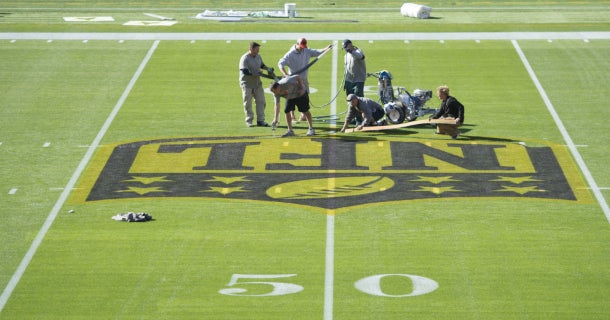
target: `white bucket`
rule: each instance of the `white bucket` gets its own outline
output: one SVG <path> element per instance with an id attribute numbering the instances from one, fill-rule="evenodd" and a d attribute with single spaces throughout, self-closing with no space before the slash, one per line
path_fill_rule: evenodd
<path id="1" fill-rule="evenodd" d="M 285 3 L 285 15 L 290 18 L 294 18 L 296 15 L 296 3 Z"/>
<path id="2" fill-rule="evenodd" d="M 417 18 L 421 19 L 425 19 L 429 18 L 431 10 L 431 8 L 430 7 L 412 3 L 404 3 L 402 7 L 401 8 L 401 14 L 404 16 Z"/>

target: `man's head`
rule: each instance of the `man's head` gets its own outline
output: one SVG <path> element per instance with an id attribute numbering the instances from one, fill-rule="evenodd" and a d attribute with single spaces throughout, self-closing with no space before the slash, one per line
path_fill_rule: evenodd
<path id="1" fill-rule="evenodd" d="M 304 38 L 299 38 L 296 44 L 297 48 L 301 50 L 307 48 L 307 40 Z"/>
<path id="2" fill-rule="evenodd" d="M 353 94 L 349 94 L 346 98 L 347 103 L 348 101 L 348 105 L 353 106 L 357 105 L 358 101 L 358 97 L 357 95 L 352 93 Z"/>
<path id="3" fill-rule="evenodd" d="M 345 39 L 343 42 L 342 48 L 348 51 L 352 49 L 353 47 L 352 41 L 348 39 Z"/>
<path id="4" fill-rule="evenodd" d="M 277 81 L 274 81 L 270 86 L 270 90 L 274 95 L 278 95 L 280 91 L 281 90 L 280 85 Z"/>
<path id="5" fill-rule="evenodd" d="M 437 92 L 436 92 L 439 99 L 444 100 L 449 96 L 449 87 L 446 85 L 442 85 L 437 88 Z"/>
<path id="6" fill-rule="evenodd" d="M 254 56 L 258 53 L 261 45 L 255 42 L 250 42 L 249 49 L 250 54 Z"/>

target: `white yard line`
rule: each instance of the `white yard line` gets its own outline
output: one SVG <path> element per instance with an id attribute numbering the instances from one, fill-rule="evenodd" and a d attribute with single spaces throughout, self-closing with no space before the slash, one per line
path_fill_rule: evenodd
<path id="1" fill-rule="evenodd" d="M 76 183 L 92 157 L 94 152 L 118 113 L 144 69 L 158 45 L 159 41 L 155 41 L 137 70 L 117 103 L 100 130 L 64 189 L 32 243 L 18 267 L 0 296 L 0 314 L 26 270 L 28 266 L 51 226 L 56 218 L 59 211 L 62 207 L 73 189 Z"/>
<path id="2" fill-rule="evenodd" d="M 334 214 L 327 214 L 326 243 L 326 257 L 325 268 L 324 313 L 323 320 L 332 320 L 333 318 L 334 283 L 334 245 L 335 223 L 335 215 Z"/>
<path id="3" fill-rule="evenodd" d="M 299 37 L 306 36 L 308 40 L 340 40 L 345 39 L 367 41 L 373 39 L 377 41 L 382 40 L 490 40 L 561 40 L 575 40 L 610 39 L 610 32 L 454 32 L 432 33 L 352 33 L 348 34 L 340 33 L 313 33 L 309 34 L 297 33 L 169 33 L 124 33 L 120 32 L 112 33 L 37 33 L 3 32 L 0 36 L 0 40 L 124 40 L 211 40 L 232 41 L 243 40 L 250 41 L 258 39 L 263 40 L 286 40 L 293 41 Z"/>
<path id="4" fill-rule="evenodd" d="M 324 306 L 323 320 L 333 320 L 334 298 L 334 246 L 335 224 L 335 217 L 334 213 L 327 213 L 326 226 L 326 239 L 325 262 Z M 338 59 L 338 55 L 337 40 L 333 41 L 331 73 L 331 99 L 337 96 Z M 336 113 L 336 100 L 331 100 L 330 116 L 337 114 Z M 332 117 L 330 126 L 335 126 L 336 122 Z"/>
<path id="5" fill-rule="evenodd" d="M 610 210 L 608 204 L 601 191 L 574 143 L 563 123 L 551 102 L 524 54 L 521 49 L 516 40 L 512 40 L 512 43 L 523 63 L 527 71 L 539 92 L 547 108 L 554 120 L 575 160 L 579 166 L 584 175 L 586 180 L 595 196 L 607 219 L 610 223 Z"/>
<path id="6" fill-rule="evenodd" d="M 331 116 L 330 125 L 331 127 L 335 127 L 336 121 L 333 116 L 337 114 L 337 104 L 336 99 L 332 99 L 338 96 L 337 88 L 338 68 L 338 51 L 339 53 L 338 45 L 338 41 L 333 41 L 331 73 L 331 94 L 330 98 L 331 100 L 330 111 L 329 115 Z"/>

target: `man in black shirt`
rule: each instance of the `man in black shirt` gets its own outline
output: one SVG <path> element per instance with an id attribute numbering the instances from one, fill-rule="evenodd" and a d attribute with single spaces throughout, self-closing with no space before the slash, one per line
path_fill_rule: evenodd
<path id="1" fill-rule="evenodd" d="M 437 95 L 442 102 L 438 112 L 429 118 L 434 119 L 446 119 L 448 120 L 455 119 L 455 124 L 437 124 L 437 134 L 449 134 L 455 140 L 460 134 L 458 127 L 464 123 L 464 106 L 455 98 L 449 94 L 449 86 L 441 86 L 437 88 Z"/>

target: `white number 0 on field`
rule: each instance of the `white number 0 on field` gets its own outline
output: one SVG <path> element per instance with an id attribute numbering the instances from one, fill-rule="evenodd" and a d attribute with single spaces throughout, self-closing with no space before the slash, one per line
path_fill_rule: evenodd
<path id="1" fill-rule="evenodd" d="M 376 296 L 389 297 L 409 297 L 423 295 L 432 292 L 438 288 L 438 283 L 431 279 L 421 276 L 405 274 L 383 274 L 366 277 L 355 282 L 355 288 L 364 293 Z M 266 281 L 268 280 L 294 277 L 297 274 L 279 274 L 267 275 L 245 274 L 233 274 L 227 286 L 228 288 L 219 290 L 220 294 L 235 296 L 277 296 L 297 293 L 303 290 L 303 286 L 291 283 L 272 281 Z M 381 284 L 382 279 L 387 277 L 401 277 L 410 279 L 412 283 L 410 291 L 402 294 L 384 294 Z M 250 294 L 247 289 L 254 285 L 262 285 L 269 286 L 269 291 L 265 293 Z"/>

